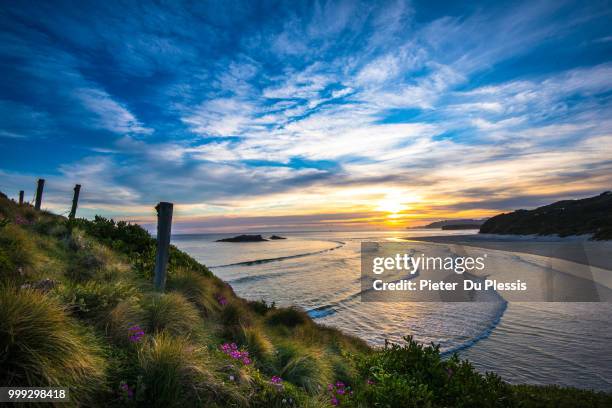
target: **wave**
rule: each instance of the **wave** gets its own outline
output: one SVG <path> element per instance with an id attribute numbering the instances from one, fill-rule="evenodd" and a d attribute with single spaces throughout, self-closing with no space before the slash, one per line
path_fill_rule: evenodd
<path id="1" fill-rule="evenodd" d="M 463 343 L 442 352 L 441 353 L 442 356 L 447 356 L 459 351 L 464 350 L 473 346 L 480 341 L 489 337 L 493 331 L 497 326 L 500 322 L 502 317 L 507 309 L 508 302 L 504 300 L 505 301 L 499 304 L 501 305 L 493 319 L 490 325 L 478 335 Z"/>
<path id="2" fill-rule="evenodd" d="M 236 266 L 246 266 L 255 265 L 272 262 L 276 262 L 284 260 L 297 258 L 309 256 L 323 253 L 332 251 L 340 248 L 344 246 L 346 242 L 338 241 L 329 241 L 338 244 L 338 245 L 332 248 L 311 252 L 280 257 L 259 259 L 239 262 L 235 263 L 220 265 L 211 266 L 208 268 L 220 268 Z"/>

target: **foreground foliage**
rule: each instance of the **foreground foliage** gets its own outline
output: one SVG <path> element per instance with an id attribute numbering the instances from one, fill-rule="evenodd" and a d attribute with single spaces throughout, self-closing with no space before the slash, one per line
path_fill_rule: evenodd
<path id="1" fill-rule="evenodd" d="M 24 206 L 20 207 L 0 194 L 0 384 L 26 386 L 69 386 L 73 405 L 90 406 L 194 407 L 327 407 L 335 405 L 356 407 L 501 407 L 612 406 L 611 395 L 567 388 L 509 385 L 493 374 L 479 374 L 469 363 L 458 358 L 442 359 L 437 347 L 419 345 L 409 336 L 404 344 L 373 350 L 360 340 L 314 323 L 307 313 L 297 308 L 279 308 L 264 301 L 246 301 L 234 295 L 233 290 L 190 256 L 172 247 L 166 293 L 154 292 L 151 283 L 156 241 L 141 227 L 103 218 L 70 220 Z"/>

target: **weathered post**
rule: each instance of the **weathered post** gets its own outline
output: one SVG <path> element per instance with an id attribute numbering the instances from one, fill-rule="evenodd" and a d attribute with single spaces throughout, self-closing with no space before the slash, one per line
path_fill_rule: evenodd
<path id="1" fill-rule="evenodd" d="M 166 273 L 169 256 L 169 249 L 171 230 L 173 207 L 173 203 L 165 202 L 160 202 L 156 207 L 158 220 L 157 229 L 157 249 L 154 282 L 155 288 L 160 291 L 164 290 L 166 279 Z"/>
<path id="2" fill-rule="evenodd" d="M 22 190 L 20 190 L 19 195 L 19 204 L 20 206 L 23 205 L 24 195 L 24 191 Z"/>
<path id="3" fill-rule="evenodd" d="M 75 218 L 78 202 L 81 185 L 80 184 L 76 184 L 74 188 L 74 192 L 72 206 L 71 210 L 69 214 L 69 219 L 73 219 Z"/>
<path id="4" fill-rule="evenodd" d="M 39 179 L 38 182 L 36 194 L 35 208 L 36 210 L 40 210 L 42 201 L 42 198 L 45 180 L 43 179 Z"/>

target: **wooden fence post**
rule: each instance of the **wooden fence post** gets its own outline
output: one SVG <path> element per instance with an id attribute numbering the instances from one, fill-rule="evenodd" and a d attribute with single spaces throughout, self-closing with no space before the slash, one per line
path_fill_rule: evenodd
<path id="1" fill-rule="evenodd" d="M 173 203 L 165 202 L 160 202 L 156 207 L 158 220 L 157 229 L 157 249 L 154 282 L 155 288 L 160 291 L 164 290 L 166 279 L 166 273 L 169 256 L 169 249 L 171 230 L 173 207 Z"/>
<path id="2" fill-rule="evenodd" d="M 74 192 L 72 206 L 69 216 L 69 219 L 73 219 L 75 218 L 78 202 L 81 185 L 80 184 L 76 184 L 74 188 Z"/>
<path id="3" fill-rule="evenodd" d="M 35 208 L 36 210 L 40 210 L 42 201 L 42 198 L 45 180 L 43 179 L 39 179 L 38 182 L 36 194 Z"/>
<path id="4" fill-rule="evenodd" d="M 20 206 L 23 205 L 24 195 L 24 191 L 22 190 L 20 190 L 19 195 L 19 204 Z"/>

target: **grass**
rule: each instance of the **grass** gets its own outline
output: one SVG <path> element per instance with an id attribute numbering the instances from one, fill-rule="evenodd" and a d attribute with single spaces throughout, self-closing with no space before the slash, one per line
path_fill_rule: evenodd
<path id="1" fill-rule="evenodd" d="M 187 336 L 202 327 L 203 323 L 198 311 L 195 306 L 179 293 L 170 293 L 166 294 L 152 293 L 144 297 L 141 303 L 142 304 L 144 329 L 149 332 L 160 332 L 165 331 L 171 334 Z"/>
<path id="2" fill-rule="evenodd" d="M 102 355 L 102 349 L 94 337 L 66 315 L 61 305 L 53 298 L 31 290 L 20 290 L 5 286 L 0 291 L 0 361 L 2 368 L 0 372 L 0 383 L 4 386 L 58 386 L 69 387 L 73 400 L 83 402 L 92 401 L 105 387 L 105 372 L 106 362 Z"/>
<path id="3" fill-rule="evenodd" d="M 206 359 L 203 350 L 194 347 L 184 337 L 170 335 L 169 333 L 161 332 L 152 337 L 139 351 L 138 356 L 139 367 L 142 373 L 140 383 L 142 391 L 141 403 L 154 407 L 162 407 L 203 405 L 213 399 L 216 386 L 215 375 L 210 369 L 210 364 Z"/>
<path id="4" fill-rule="evenodd" d="M 372 351 L 363 341 L 332 328 L 317 325 L 302 309 L 280 308 L 262 301 L 247 301 L 236 296 L 230 286 L 211 274 L 209 270 L 175 247 L 171 249 L 166 293 L 155 292 L 151 283 L 156 241 L 140 227 L 103 218 L 71 220 L 33 209 L 30 205 L 19 206 L 0 194 L 0 384 L 26 386 L 69 386 L 73 405 L 91 406 L 182 407 L 329 407 L 334 396 L 342 406 L 359 407 L 429 406 L 433 407 L 488 406 L 535 407 L 612 406 L 611 395 L 569 388 L 508 385 L 494 375 L 480 375 L 466 362 L 456 358 L 442 361 L 436 348 L 422 347 L 413 342 Z M 235 358 L 219 349 L 222 344 L 236 343 L 237 351 L 249 353 L 249 360 Z M 355 393 L 338 394 L 337 381 L 344 383 Z M 281 384 L 271 381 L 274 375 L 282 378 Z"/>

